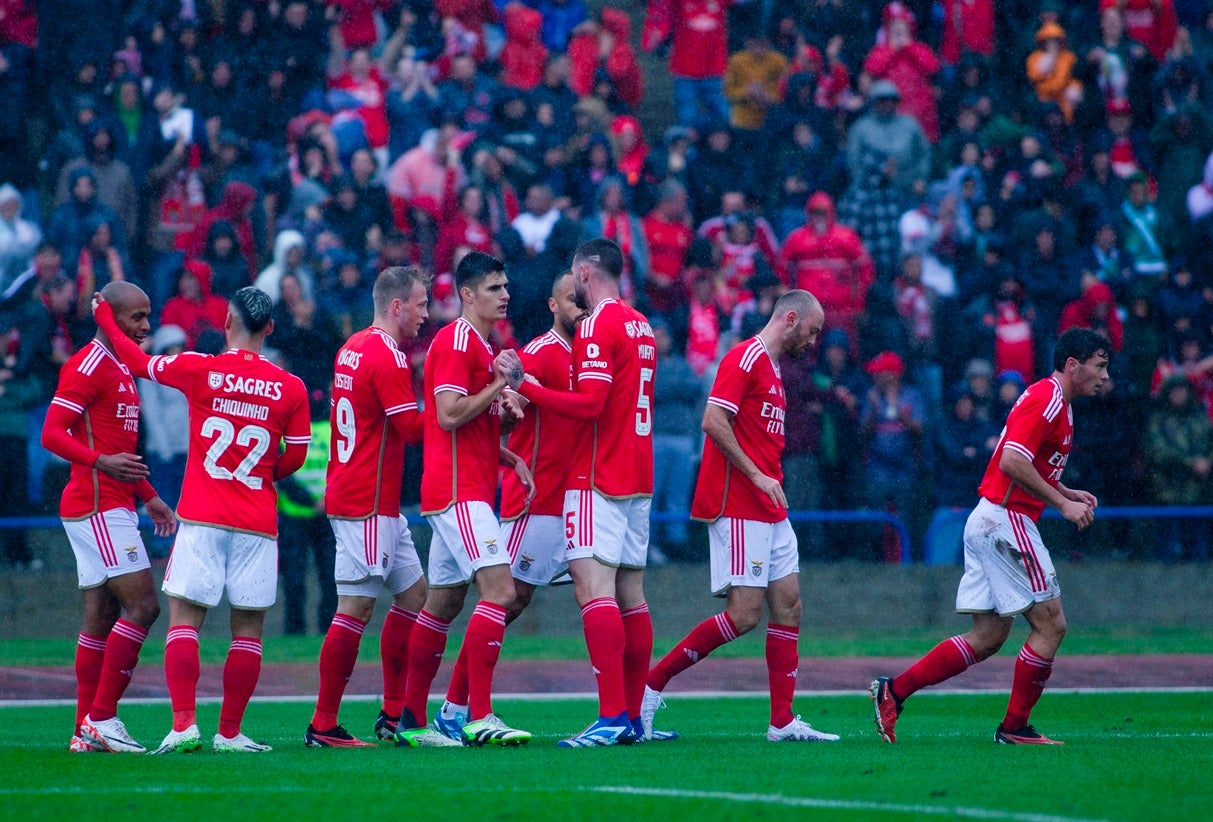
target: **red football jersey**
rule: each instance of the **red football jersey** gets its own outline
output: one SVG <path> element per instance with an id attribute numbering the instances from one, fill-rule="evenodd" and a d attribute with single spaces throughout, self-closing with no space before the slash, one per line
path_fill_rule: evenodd
<path id="1" fill-rule="evenodd" d="M 1073 431 L 1073 408 L 1064 398 L 1061 386 L 1053 376 L 1032 384 L 1020 397 L 1010 412 L 996 448 L 991 458 L 978 490 L 980 495 L 988 500 L 1029 517 L 1034 521 L 1038 520 L 1046 504 L 1017 485 L 998 467 L 1004 449 L 1014 450 L 1030 460 L 1041 477 L 1055 488 L 1059 483 L 1070 453 Z"/>
<path id="2" fill-rule="evenodd" d="M 601 302 L 579 326 L 573 345 L 574 380 L 578 389 L 592 381 L 606 382 L 609 388 L 601 414 L 593 424 L 592 436 L 578 438 L 568 476 L 568 488 L 576 490 L 594 489 L 607 498 L 651 497 L 653 488 L 652 416 L 656 350 L 651 327 L 644 315 L 619 300 L 609 299 Z"/>
<path id="3" fill-rule="evenodd" d="M 421 422 L 412 386 L 411 371 L 406 354 L 400 350 L 392 337 L 380 329 L 372 327 L 354 334 L 339 351 L 335 359 L 330 420 L 331 432 L 325 499 L 326 513 L 331 517 L 346 519 L 365 519 L 375 515 L 394 517 L 399 515 L 405 445 L 420 442 Z"/>
<path id="4" fill-rule="evenodd" d="M 436 402 L 427 402 L 423 415 L 424 441 L 421 507 L 424 515 L 440 513 L 456 502 L 484 501 L 492 505 L 496 496 L 501 432 L 499 398 L 495 398 L 486 411 L 453 431 L 445 431 L 438 425 Z M 440 392 L 448 391 L 464 396 L 476 395 L 494 381 L 492 363 L 495 355 L 491 346 L 468 321 L 461 317 L 438 331 L 426 355 L 424 370 L 425 397 L 433 398 Z"/>
<path id="5" fill-rule="evenodd" d="M 528 509 L 526 502 L 526 493 L 513 470 L 505 472 L 502 486 L 501 515 L 503 520 L 514 519 L 524 514 L 562 516 L 569 455 L 587 432 L 585 424 L 532 405 L 510 435 L 508 449 L 523 458 L 532 472 L 536 488 L 536 494 Z M 569 343 L 554 331 L 549 331 L 533 340 L 519 352 L 526 373 L 536 378 L 544 387 L 566 392 L 572 389 L 572 352 Z"/>
<path id="6" fill-rule="evenodd" d="M 135 452 L 137 445 L 140 404 L 134 380 L 129 369 L 123 365 L 98 340 L 93 340 L 70 358 L 60 369 L 59 383 L 48 413 L 46 439 L 55 440 L 51 428 L 66 432 L 74 442 L 53 450 L 71 461 L 70 478 L 60 500 L 60 516 L 66 520 L 80 520 L 106 510 L 119 509 L 133 510 L 137 485 L 113 479 L 94 467 L 97 455 L 110 455 Z M 154 493 L 140 492 L 140 497 L 149 500 Z M 150 485 L 141 482 L 138 487 L 150 489 Z"/>
<path id="7" fill-rule="evenodd" d="M 761 339 L 754 337 L 733 347 L 721 360 L 707 402 L 733 414 L 733 431 L 742 450 L 764 474 L 782 481 L 781 457 L 784 445 L 785 397 L 780 371 Z M 711 438 L 705 436 L 702 460 L 692 504 L 692 518 L 710 522 L 722 516 L 765 522 L 778 522 L 786 518 L 787 512 L 754 486 L 752 481 L 727 460 Z"/>
<path id="8" fill-rule="evenodd" d="M 152 357 L 147 366 L 147 378 L 182 391 L 190 402 L 190 439 L 186 470 L 177 514 L 182 521 L 277 538 L 277 493 L 274 482 L 281 444 L 306 447 L 311 438 L 308 394 L 301 380 L 250 351 L 233 349 L 216 356 L 188 353 L 180 355 Z"/>

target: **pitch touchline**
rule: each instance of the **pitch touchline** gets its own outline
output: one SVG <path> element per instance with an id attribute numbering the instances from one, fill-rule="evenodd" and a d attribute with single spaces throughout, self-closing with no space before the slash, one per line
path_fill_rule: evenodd
<path id="1" fill-rule="evenodd" d="M 829 799 L 762 794 L 751 794 L 621 786 L 598 786 L 581 789 L 587 792 L 619 794 L 687 799 L 702 799 L 741 803 L 840 810 L 868 811 L 920 815 L 938 815 L 1015 822 L 1099 822 L 1075 817 L 1020 813 L 969 807 L 916 805 Z"/>
<path id="2" fill-rule="evenodd" d="M 1182 687 L 1066 688 L 1049 689 L 1049 695 L 1162 694 L 1213 693 L 1213 688 L 1205 686 Z M 495 699 L 524 702 L 555 702 L 593 700 L 598 696 L 596 692 L 569 692 L 565 693 L 503 693 L 494 695 Z M 733 691 L 711 690 L 707 691 L 668 692 L 669 697 L 679 700 L 695 700 L 732 698 L 749 699 L 767 699 L 770 695 L 765 691 Z M 75 699 L 2 699 L 0 708 L 67 707 L 76 705 Z M 916 699 L 923 697 L 973 696 L 1005 694 L 1006 690 L 976 689 L 922 691 L 914 695 Z M 866 691 L 857 689 L 842 690 L 798 690 L 794 693 L 797 698 L 866 696 Z M 259 696 L 252 697 L 253 703 L 311 703 L 316 699 L 314 694 Z M 169 697 L 129 697 L 122 700 L 123 705 L 168 705 Z M 344 702 L 368 702 L 381 700 L 378 694 L 345 695 Z M 221 696 L 198 697 L 197 703 L 201 705 L 216 705 L 222 702 Z M 446 695 L 443 691 L 430 694 L 430 699 L 441 699 Z"/>

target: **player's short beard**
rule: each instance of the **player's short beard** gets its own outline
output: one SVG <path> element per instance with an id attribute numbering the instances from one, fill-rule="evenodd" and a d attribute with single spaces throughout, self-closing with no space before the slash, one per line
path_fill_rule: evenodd
<path id="1" fill-rule="evenodd" d="M 577 325 L 577 319 L 570 319 L 565 316 L 561 316 L 558 321 L 561 328 L 566 335 L 570 338 L 574 337 Z"/>

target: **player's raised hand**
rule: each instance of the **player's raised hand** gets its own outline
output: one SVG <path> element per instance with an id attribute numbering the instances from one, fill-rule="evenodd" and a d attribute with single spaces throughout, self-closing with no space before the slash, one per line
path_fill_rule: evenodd
<path id="1" fill-rule="evenodd" d="M 1064 518 L 1078 526 L 1080 530 L 1085 528 L 1093 522 L 1094 512 L 1092 506 L 1086 501 L 1071 500 L 1067 499 L 1065 503 L 1059 509 Z"/>
<path id="2" fill-rule="evenodd" d="M 1096 508 L 1098 504 L 1097 498 L 1089 492 L 1081 490 L 1074 489 L 1073 492 L 1076 496 L 1078 501 L 1086 503 L 1092 510 Z"/>
<path id="3" fill-rule="evenodd" d="M 517 394 L 512 392 L 508 393 L 503 393 L 501 400 L 502 421 L 504 426 L 506 424 L 515 425 L 525 417 L 525 413 L 523 405 L 524 400 Z"/>
<path id="4" fill-rule="evenodd" d="M 111 478 L 121 482 L 136 482 L 146 478 L 149 474 L 149 469 L 142 461 L 142 457 L 136 454 L 126 453 L 99 456 L 95 464 L 96 468 Z"/>
<path id="5" fill-rule="evenodd" d="M 494 373 L 506 380 L 511 389 L 518 390 L 525 375 L 522 363 L 516 352 L 511 349 L 506 349 L 499 353 L 493 362 Z"/>
<path id="6" fill-rule="evenodd" d="M 783 509 L 787 509 L 788 505 L 785 494 L 779 481 L 771 477 L 764 474 L 759 474 L 758 478 L 754 480 L 754 484 L 759 492 L 767 494 L 771 500 Z"/>
<path id="7" fill-rule="evenodd" d="M 158 496 L 145 503 L 146 512 L 153 523 L 153 529 L 156 536 L 165 537 L 172 535 L 177 529 L 177 520 L 173 510 Z"/>
<path id="8" fill-rule="evenodd" d="M 101 303 L 105 302 L 105 299 L 100 292 L 95 292 L 92 299 L 91 307 L 93 315 L 95 315 Z"/>

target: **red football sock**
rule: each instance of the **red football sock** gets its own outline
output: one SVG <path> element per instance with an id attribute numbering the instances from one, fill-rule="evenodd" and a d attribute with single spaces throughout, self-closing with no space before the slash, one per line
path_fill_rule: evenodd
<path id="1" fill-rule="evenodd" d="M 356 662 L 366 622 L 349 615 L 337 613 L 333 618 L 322 645 L 319 660 L 319 685 L 317 701 L 311 723 L 312 728 L 318 731 L 328 731 L 338 725 L 338 712 L 343 694 Z"/>
<path id="2" fill-rule="evenodd" d="M 173 731 L 183 731 L 196 723 L 196 692 L 200 671 L 198 629 L 187 625 L 171 626 L 168 632 L 165 649 L 165 672 L 173 716 Z"/>
<path id="3" fill-rule="evenodd" d="M 768 624 L 765 652 L 770 690 L 771 714 L 770 725 L 776 728 L 783 728 L 794 718 L 792 706 L 799 660 L 797 647 L 799 630 L 798 626 Z"/>
<path id="4" fill-rule="evenodd" d="M 616 717 L 624 713 L 627 707 L 624 693 L 623 658 L 625 639 L 622 621 L 617 601 L 612 597 L 600 597 L 587 602 L 582 608 L 583 625 L 589 658 L 596 676 L 599 699 L 599 717 Z"/>
<path id="5" fill-rule="evenodd" d="M 77 706 L 74 735 L 78 735 L 80 725 L 92 706 L 102 671 L 107 641 L 105 637 L 98 637 L 81 633 L 79 635 L 75 658 L 75 671 L 77 682 Z"/>
<path id="6" fill-rule="evenodd" d="M 404 709 L 409 710 L 420 727 L 427 722 L 427 707 L 430 687 L 439 668 L 446 643 L 450 622 L 441 620 L 422 609 L 411 634 L 408 653 L 408 675 L 405 688 Z"/>
<path id="7" fill-rule="evenodd" d="M 506 609 L 500 605 L 482 600 L 476 606 L 470 619 L 463 645 L 467 650 L 467 663 L 469 692 L 469 721 L 482 719 L 492 712 L 491 694 L 493 673 L 500 654 L 505 628 Z"/>
<path id="8" fill-rule="evenodd" d="M 648 686 L 658 691 L 663 691 L 674 676 L 706 657 L 715 649 L 739 636 L 736 627 L 726 611 L 709 618 L 700 623 L 654 666 L 647 679 Z"/>
<path id="9" fill-rule="evenodd" d="M 418 614 L 392 605 L 385 621 L 380 638 L 380 648 L 383 670 L 383 693 L 382 710 L 390 717 L 399 717 L 403 709 L 405 684 L 408 670 L 408 649 L 409 639 Z"/>
<path id="10" fill-rule="evenodd" d="M 1008 707 L 1002 725 L 1006 730 L 1015 731 L 1027 725 L 1031 711 L 1040 697 L 1052 672 L 1053 659 L 1047 659 L 1034 652 L 1026 642 L 1017 657 Z"/>
<path id="11" fill-rule="evenodd" d="M 461 647 L 451 674 L 446 699 L 450 704 L 467 706 L 469 701 L 468 667 L 467 660 L 467 645 L 465 640 Z"/>
<path id="12" fill-rule="evenodd" d="M 116 622 L 107 639 L 104 661 L 93 704 L 88 714 L 92 720 L 106 720 L 114 717 L 117 712 L 117 704 L 129 683 L 138 659 L 142 645 L 148 635 L 146 629 L 121 617 Z"/>
<path id="13" fill-rule="evenodd" d="M 921 688 L 940 683 L 957 675 L 978 662 L 977 654 L 964 637 L 958 635 L 943 641 L 908 669 L 893 680 L 892 688 L 897 700 L 903 701 Z"/>
<path id="14" fill-rule="evenodd" d="M 238 736 L 246 707 L 255 689 L 260 673 L 262 650 L 261 640 L 257 638 L 233 636 L 223 673 L 223 693 L 218 730 L 220 735 L 229 739 Z"/>
<path id="15" fill-rule="evenodd" d="M 625 697 L 628 713 L 631 718 L 638 718 L 653 651 L 653 632 L 651 618 L 647 602 L 621 612 L 625 640 L 623 662 Z"/>

